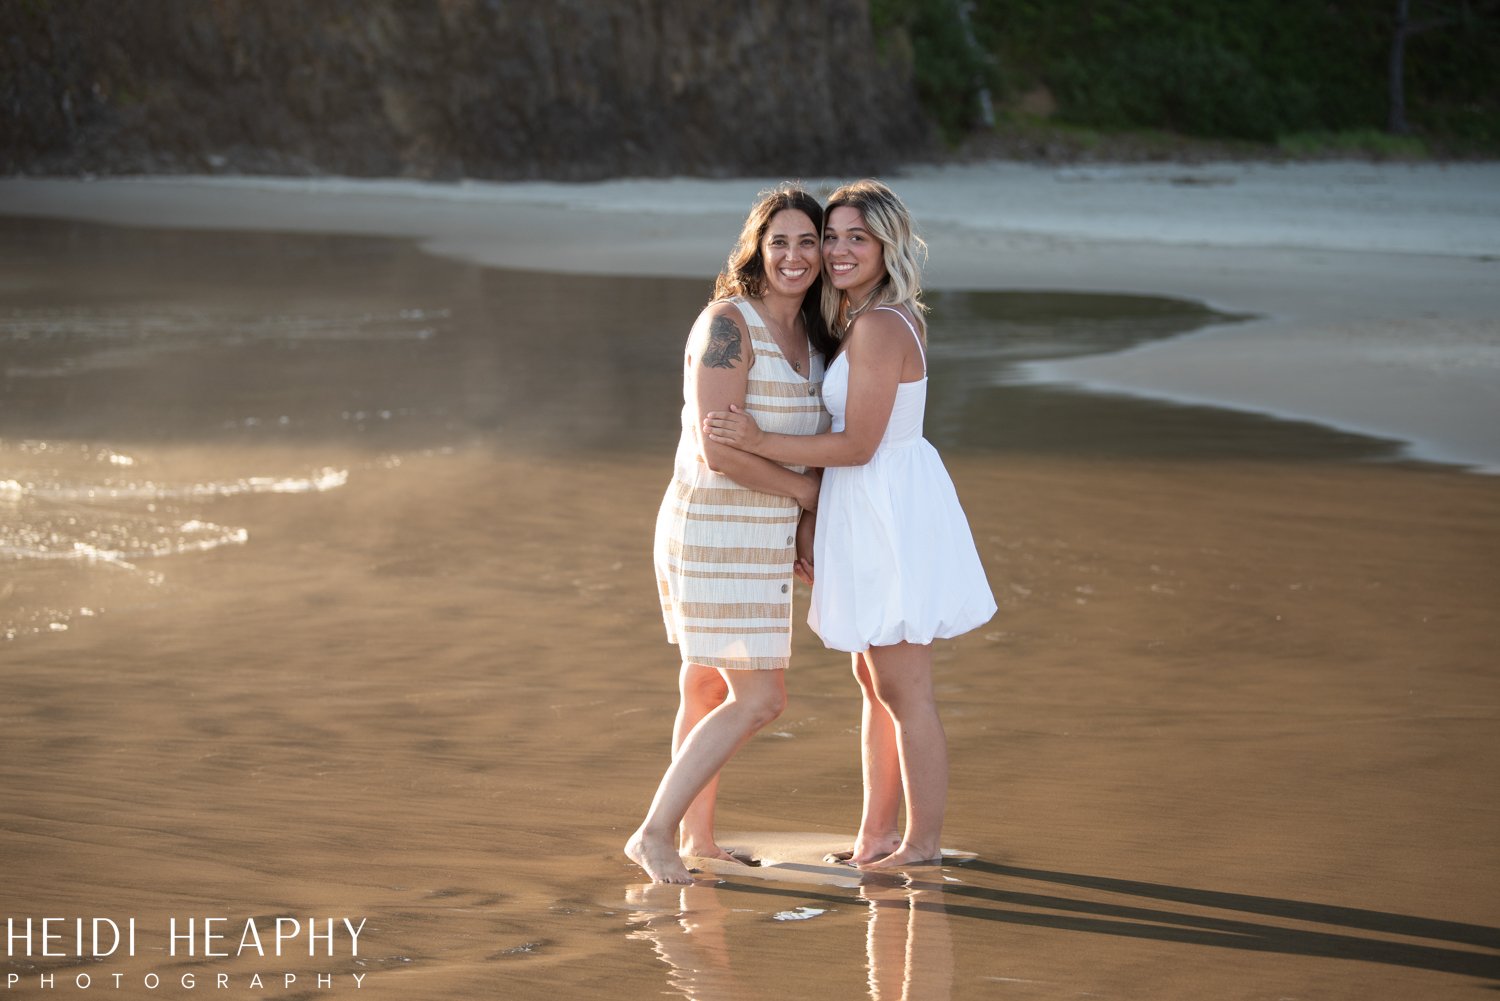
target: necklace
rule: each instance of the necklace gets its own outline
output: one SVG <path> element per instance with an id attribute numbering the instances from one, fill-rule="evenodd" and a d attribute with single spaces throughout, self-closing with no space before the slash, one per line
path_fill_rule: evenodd
<path id="1" fill-rule="evenodd" d="M 869 308 L 884 287 L 884 282 L 871 290 L 859 306 L 851 309 L 847 307 L 847 299 L 845 299 L 846 308 L 841 330 L 846 332 L 857 317 Z"/>
<path id="2" fill-rule="evenodd" d="M 803 375 L 804 363 L 796 357 L 797 352 L 792 351 L 790 345 L 798 344 L 795 334 L 798 319 L 794 317 L 791 333 L 771 318 L 768 311 L 760 311 L 762 318 L 779 350 L 795 372 Z"/>

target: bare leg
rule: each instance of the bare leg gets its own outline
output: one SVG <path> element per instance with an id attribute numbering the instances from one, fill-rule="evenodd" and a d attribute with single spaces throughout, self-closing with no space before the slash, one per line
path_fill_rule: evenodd
<path id="1" fill-rule="evenodd" d="M 931 645 L 903 644 L 873 648 L 866 654 L 876 697 L 893 719 L 907 812 L 906 830 L 902 842 L 894 852 L 863 867 L 874 869 L 887 869 L 941 858 L 941 831 L 946 802 L 948 767 L 946 739 L 938 712 L 932 685 Z"/>
<path id="2" fill-rule="evenodd" d="M 692 803 L 749 736 L 778 717 L 785 707 L 784 670 L 737 670 L 724 672 L 731 696 L 699 722 L 685 739 L 663 777 L 643 824 L 628 840 L 624 852 L 657 883 L 688 883 L 692 880 L 675 847 L 677 830 Z"/>
<path id="3" fill-rule="evenodd" d="M 684 662 L 679 681 L 680 701 L 673 732 L 672 751 L 675 758 L 688 735 L 701 720 L 725 701 L 729 691 L 725 679 L 717 669 Z M 679 851 L 684 855 L 732 860 L 732 856 L 717 845 L 714 833 L 714 820 L 719 777 L 717 773 L 690 806 L 679 828 Z"/>
<path id="4" fill-rule="evenodd" d="M 852 654 L 854 675 L 862 690 L 861 746 L 863 789 L 863 806 L 860 824 L 850 860 L 853 864 L 862 865 L 884 857 L 897 849 L 901 840 L 898 823 L 902 800 L 901 775 L 895 724 L 890 714 L 877 697 L 867 654 Z"/>

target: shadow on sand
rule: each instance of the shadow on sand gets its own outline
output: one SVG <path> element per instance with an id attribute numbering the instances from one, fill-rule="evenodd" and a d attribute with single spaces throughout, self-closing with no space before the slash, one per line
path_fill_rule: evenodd
<path id="1" fill-rule="evenodd" d="M 1183 905 L 1177 908 L 1004 889 L 926 879 L 915 869 L 911 879 L 895 878 L 895 884 L 913 891 L 928 891 L 928 899 L 912 898 L 913 909 L 937 908 L 948 916 L 1129 938 L 1391 965 L 1488 979 L 1500 986 L 1500 956 L 1459 946 L 1500 951 L 1500 929 L 1400 914 L 1090 875 L 1025 868 L 975 860 L 952 868 L 956 871 L 1074 887 L 1092 892 Z M 848 897 L 756 883 L 723 882 L 719 888 L 735 893 L 780 895 L 847 905 Z M 1196 912 L 1200 909 L 1254 915 L 1320 926 L 1304 928 Z M 1398 941 L 1376 935 L 1425 939 L 1443 944 L 1426 944 Z M 893 877 L 866 876 L 864 883 L 886 882 Z M 939 894 L 947 900 L 933 904 Z"/>

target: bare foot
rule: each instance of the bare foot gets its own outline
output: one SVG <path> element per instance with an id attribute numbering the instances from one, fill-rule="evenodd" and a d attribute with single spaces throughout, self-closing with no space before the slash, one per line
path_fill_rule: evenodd
<path id="1" fill-rule="evenodd" d="M 709 843 L 707 851 L 698 851 L 697 846 L 689 845 L 681 849 L 683 858 L 715 858 L 719 861 L 731 861 L 739 866 L 759 866 L 760 862 L 748 848 L 722 848 L 714 843 Z"/>
<path id="2" fill-rule="evenodd" d="M 727 850 L 712 842 L 701 848 L 696 842 L 684 842 L 680 849 L 680 855 L 688 857 L 719 860 L 747 864 L 755 864 L 753 858 L 747 853 L 743 852 L 737 853 Z"/>
<path id="3" fill-rule="evenodd" d="M 825 862 L 862 867 L 884 858 L 900 848 L 900 838 L 890 838 L 888 839 L 857 839 L 853 849 L 831 853 L 823 857 Z"/>
<path id="4" fill-rule="evenodd" d="M 942 865 L 941 848 L 931 849 L 914 849 L 907 846 L 902 846 L 893 852 L 881 858 L 868 862 L 856 863 L 861 870 L 876 871 L 899 869 L 921 865 Z"/>
<path id="5" fill-rule="evenodd" d="M 691 875 L 669 841 L 650 839 L 644 836 L 641 830 L 637 830 L 626 843 L 623 853 L 642 868 L 655 883 L 689 884 L 693 882 Z"/>

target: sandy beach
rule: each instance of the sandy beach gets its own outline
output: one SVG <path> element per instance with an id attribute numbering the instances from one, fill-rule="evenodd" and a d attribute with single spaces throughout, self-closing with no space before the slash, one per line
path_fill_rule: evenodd
<path id="1" fill-rule="evenodd" d="M 819 861 L 846 842 L 858 808 L 857 697 L 844 662 L 798 632 L 787 713 L 741 752 L 723 781 L 724 840 L 759 853 L 761 868 L 707 867 L 694 887 L 650 887 L 619 852 L 665 762 L 676 675 L 649 575 L 650 527 L 670 463 L 680 339 L 711 274 L 761 181 L 624 181 L 598 185 L 448 185 L 212 178 L 0 181 L 0 294 L 10 359 L 0 417 L 0 522 L 10 529 L 0 604 L 14 633 L 0 644 L 0 903 L 5 917 L 66 918 L 108 917 L 140 928 L 134 956 L 10 955 L 0 971 L 8 996 L 227 997 L 763 998 L 1481 999 L 1500 985 L 1499 675 L 1495 667 L 1500 480 L 1470 471 L 1497 466 L 1497 167 L 1128 167 L 1090 173 L 993 166 L 915 170 L 893 181 L 925 224 L 935 290 L 1103 292 L 1195 299 L 1246 319 L 1105 354 L 1024 362 L 1008 370 L 1016 384 L 1102 386 L 1134 397 L 1049 396 L 999 445 L 954 435 L 943 448 L 1001 607 L 993 623 L 937 650 L 940 696 L 954 761 L 945 864 L 896 880 L 863 878 Z M 169 939 L 169 921 L 213 916 L 234 953 L 247 921 L 267 938 L 294 920 L 303 934 L 282 955 L 205 956 Z M 93 555 L 47 561 L 36 555 L 81 522 L 91 524 Z M 348 917 L 364 930 L 309 950 L 308 923 Z M 943 421 L 982 423 L 990 396 L 977 390 Z M 1165 405 L 1151 399 L 1207 402 L 1297 421 Z M 1202 425 L 1207 446 L 1166 447 L 1183 426 Z"/>

